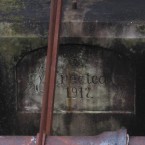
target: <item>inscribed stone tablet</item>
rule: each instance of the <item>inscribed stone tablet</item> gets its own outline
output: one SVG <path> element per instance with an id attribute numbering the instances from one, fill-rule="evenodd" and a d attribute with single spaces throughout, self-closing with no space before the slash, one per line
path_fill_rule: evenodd
<path id="1" fill-rule="evenodd" d="M 99 49 L 95 47 L 84 46 L 78 45 L 68 45 L 66 46 L 61 46 L 58 59 L 57 72 L 56 86 L 55 95 L 55 101 L 54 110 L 57 112 L 71 112 L 78 113 L 76 112 L 101 113 L 135 113 L 135 70 L 130 60 L 125 56 L 110 50 L 103 49 Z M 20 111 L 39 112 L 41 109 L 41 101 L 43 94 L 44 75 L 45 69 L 46 54 L 44 50 L 39 50 L 25 56 L 18 65 L 17 70 L 18 94 L 18 108 Z"/>

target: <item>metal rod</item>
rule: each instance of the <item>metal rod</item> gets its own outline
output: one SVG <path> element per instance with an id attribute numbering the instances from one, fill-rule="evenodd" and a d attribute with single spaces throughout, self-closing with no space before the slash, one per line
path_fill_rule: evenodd
<path id="1" fill-rule="evenodd" d="M 75 9 L 73 10 L 77 9 L 77 0 L 73 0 L 72 5 L 72 9 Z"/>
<path id="2" fill-rule="evenodd" d="M 47 54 L 46 65 L 45 80 L 44 89 L 44 93 L 42 103 L 41 119 L 40 122 L 40 128 L 38 140 L 38 145 L 42 145 L 43 139 L 43 137 L 46 132 L 46 118 L 48 103 L 47 105 L 48 99 L 48 91 L 49 91 L 48 89 L 50 85 L 49 83 L 50 75 L 50 69 L 52 54 L 53 43 L 54 35 L 54 29 L 56 17 L 56 0 L 52 0 L 51 2 L 50 11 L 50 17 L 49 30 L 48 34 L 49 32 L 48 43 Z"/>
<path id="3" fill-rule="evenodd" d="M 56 73 L 57 57 L 59 40 L 60 22 L 61 18 L 62 2 L 62 0 L 52 0 L 51 2 L 51 6 L 49 32 L 48 44 L 47 55 L 46 71 L 45 80 L 45 87 L 42 105 L 42 109 L 40 127 L 40 131 L 38 139 L 38 145 L 40 145 L 44 144 L 45 136 L 46 135 L 50 135 L 52 127 L 53 110 L 54 98 L 55 87 Z"/>
<path id="4" fill-rule="evenodd" d="M 56 75 L 57 58 L 58 50 L 59 40 L 60 24 L 61 20 L 62 6 L 62 0 L 58 0 L 57 2 L 56 19 L 55 25 L 54 38 L 53 43 L 52 58 L 52 62 L 50 70 L 50 84 L 51 84 L 49 89 L 48 100 L 47 117 L 46 127 L 46 131 L 47 135 L 51 135 L 52 127 L 53 114 L 54 102 L 55 89 Z"/>

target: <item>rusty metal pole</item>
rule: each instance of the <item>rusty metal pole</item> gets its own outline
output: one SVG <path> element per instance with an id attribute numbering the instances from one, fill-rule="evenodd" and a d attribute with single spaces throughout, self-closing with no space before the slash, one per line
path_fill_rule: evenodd
<path id="1" fill-rule="evenodd" d="M 48 103 L 47 105 L 48 97 L 48 89 L 50 85 L 48 82 L 49 82 L 50 74 L 50 69 L 52 54 L 53 43 L 54 35 L 54 26 L 56 18 L 56 0 L 52 0 L 51 2 L 50 9 L 50 17 L 49 30 L 48 34 L 49 32 L 48 43 L 47 53 L 46 68 L 45 76 L 44 93 L 42 103 L 41 119 L 40 122 L 40 129 L 38 139 L 38 145 L 42 145 L 43 140 L 44 136 L 45 133 L 46 135 L 46 118 Z"/>
<path id="2" fill-rule="evenodd" d="M 55 85 L 56 73 L 57 57 L 59 40 L 60 22 L 61 18 L 62 2 L 62 0 L 52 0 L 51 3 L 51 12 L 50 16 L 49 35 L 48 42 L 47 59 L 45 81 L 45 87 L 42 106 L 41 120 L 40 125 L 40 132 L 38 136 L 38 145 L 43 145 L 45 141 L 45 135 L 50 135 L 52 126 L 53 110 L 54 99 Z"/>
<path id="3" fill-rule="evenodd" d="M 48 94 L 48 101 L 47 116 L 46 129 L 46 133 L 47 135 L 51 135 L 52 126 L 53 114 L 54 102 L 55 88 L 56 78 L 56 74 L 57 58 L 58 50 L 59 40 L 59 36 L 61 20 L 62 6 L 62 0 L 58 0 L 57 3 L 56 15 L 55 28 L 54 35 L 53 46 L 52 55 L 53 59 L 52 57 L 52 62 L 50 70 L 50 80 L 49 85 L 50 83 L 50 88 Z"/>

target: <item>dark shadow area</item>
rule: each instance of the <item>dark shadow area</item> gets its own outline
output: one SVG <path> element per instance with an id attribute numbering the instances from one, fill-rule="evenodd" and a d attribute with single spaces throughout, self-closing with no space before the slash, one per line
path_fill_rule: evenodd
<path id="1" fill-rule="evenodd" d="M 133 135 L 138 135 L 145 136 L 145 123 L 144 125 L 145 119 L 145 115 L 144 117 L 145 113 L 145 53 L 143 53 L 141 54 L 136 57 L 136 114 L 135 119 L 136 121 L 133 127 L 133 132 L 132 130 Z"/>

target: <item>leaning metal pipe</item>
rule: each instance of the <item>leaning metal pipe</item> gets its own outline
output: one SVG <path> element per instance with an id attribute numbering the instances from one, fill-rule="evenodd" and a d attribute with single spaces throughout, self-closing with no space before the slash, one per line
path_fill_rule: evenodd
<path id="1" fill-rule="evenodd" d="M 50 69 L 50 76 L 49 85 L 50 83 L 48 94 L 48 105 L 46 117 L 47 118 L 46 123 L 46 134 L 49 135 L 52 133 L 52 126 L 53 114 L 54 102 L 55 88 L 56 78 L 56 74 L 57 58 L 58 52 L 59 38 L 60 28 L 61 20 L 62 4 L 62 0 L 57 0 L 56 18 L 55 24 L 54 35 L 53 43 L 52 56 L 52 61 Z"/>
<path id="2" fill-rule="evenodd" d="M 44 91 L 42 103 L 41 119 L 40 122 L 40 129 L 39 134 L 38 145 L 41 145 L 43 140 L 43 135 L 46 134 L 46 117 L 48 104 L 47 105 L 48 99 L 48 89 L 50 85 L 48 82 L 49 82 L 50 76 L 50 69 L 52 54 L 53 43 L 54 35 L 54 26 L 56 18 L 56 0 L 52 0 L 51 2 L 50 11 L 50 17 L 49 30 L 48 34 L 49 32 L 48 43 L 47 54 L 46 63 L 46 67 L 45 78 Z"/>
<path id="3" fill-rule="evenodd" d="M 43 98 L 42 111 L 40 127 L 40 132 L 38 135 L 38 140 L 37 145 L 43 145 L 45 141 L 45 135 L 49 135 L 51 134 L 52 124 L 53 113 L 54 97 L 55 87 L 56 73 L 57 57 L 59 41 L 60 22 L 61 20 L 62 2 L 62 0 L 52 0 L 51 5 L 51 13 L 49 30 L 50 34 L 48 42 L 48 47 L 47 60 L 45 85 L 45 89 Z"/>

